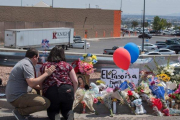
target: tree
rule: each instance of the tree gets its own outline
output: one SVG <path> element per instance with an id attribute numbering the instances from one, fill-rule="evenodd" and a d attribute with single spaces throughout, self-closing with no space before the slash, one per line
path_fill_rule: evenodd
<path id="1" fill-rule="evenodd" d="M 134 28 L 138 26 L 138 22 L 136 21 L 132 21 L 131 25 L 132 23 L 132 27 L 134 27 Z"/>
<path id="2" fill-rule="evenodd" d="M 159 29 L 160 31 L 160 25 L 159 27 L 160 20 L 161 19 L 157 16 L 154 17 L 153 25 L 153 29 L 158 31 Z"/>
<path id="3" fill-rule="evenodd" d="M 165 29 L 167 27 L 167 23 L 166 19 L 162 19 L 157 16 L 155 18 L 154 16 L 153 29 L 157 31 L 160 30 Z"/>
<path id="4" fill-rule="evenodd" d="M 168 22 L 167 24 L 167 28 L 173 27 L 172 26 L 172 24 Z"/>

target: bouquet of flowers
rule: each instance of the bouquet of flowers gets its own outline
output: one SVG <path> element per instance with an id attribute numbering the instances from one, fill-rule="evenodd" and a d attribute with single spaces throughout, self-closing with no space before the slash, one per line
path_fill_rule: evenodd
<path id="1" fill-rule="evenodd" d="M 175 72 L 174 67 L 175 66 L 170 66 L 169 64 L 170 60 L 170 56 L 169 58 L 166 66 L 162 66 L 158 65 L 158 64 L 155 59 L 154 57 L 153 59 L 156 66 L 156 70 L 153 71 L 153 69 L 152 71 L 148 65 L 145 65 L 148 69 L 156 75 L 157 75 L 158 79 L 164 81 L 164 82 L 168 82 L 169 81 L 178 83 L 180 80 L 180 72 L 178 73 Z"/>
<path id="2" fill-rule="evenodd" d="M 97 63 L 97 59 L 96 55 L 95 55 L 88 53 L 89 54 L 85 54 L 76 61 L 73 62 L 72 65 L 76 65 L 75 68 L 74 67 L 76 73 L 87 74 L 88 75 L 94 72 L 94 70 L 93 65 Z"/>

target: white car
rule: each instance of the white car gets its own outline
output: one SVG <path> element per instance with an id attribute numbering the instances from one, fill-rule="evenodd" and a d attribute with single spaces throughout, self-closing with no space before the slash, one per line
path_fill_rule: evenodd
<path id="1" fill-rule="evenodd" d="M 143 55 L 163 55 L 159 52 L 150 52 L 145 54 Z"/>
<path id="2" fill-rule="evenodd" d="M 165 49 L 163 48 L 156 51 L 162 54 L 166 54 L 171 55 L 172 54 L 176 54 L 175 51 L 169 49 Z"/>
<path id="3" fill-rule="evenodd" d="M 144 43 L 144 49 L 149 50 L 147 51 L 151 51 L 158 50 L 157 46 L 153 44 L 149 43 Z M 142 46 L 141 45 L 141 47 L 142 47 Z"/>
<path id="4" fill-rule="evenodd" d="M 71 44 L 71 47 L 74 48 L 80 48 L 84 49 L 85 45 L 85 41 L 81 40 L 75 40 L 77 41 L 73 41 L 75 42 Z M 88 42 L 86 42 L 86 48 L 89 49 L 90 47 L 90 43 Z"/>

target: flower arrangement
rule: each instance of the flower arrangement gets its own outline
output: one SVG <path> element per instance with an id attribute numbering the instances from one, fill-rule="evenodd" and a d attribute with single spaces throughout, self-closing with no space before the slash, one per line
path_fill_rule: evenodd
<path id="1" fill-rule="evenodd" d="M 166 82 L 170 81 L 173 82 L 179 83 L 180 79 L 180 72 L 178 73 L 175 72 L 174 67 L 175 66 L 170 66 L 169 61 L 170 63 L 170 58 L 169 56 L 167 64 L 166 66 L 162 66 L 158 65 L 158 64 L 155 59 L 155 56 L 153 59 L 156 66 L 156 70 L 149 69 L 151 68 L 147 65 L 144 66 L 146 67 L 158 77 L 158 79 L 163 81 Z"/>
<path id="2" fill-rule="evenodd" d="M 85 54 L 81 57 L 80 58 L 81 61 L 91 64 L 96 64 L 97 63 L 97 59 L 96 55 L 94 55 L 90 53 L 86 54 Z"/>
<path id="3" fill-rule="evenodd" d="M 76 61 L 73 62 L 72 65 L 76 65 L 74 68 L 75 72 L 78 74 L 84 74 L 88 75 L 94 72 L 94 70 L 93 65 L 97 63 L 97 59 L 96 55 L 95 55 L 88 53 L 89 54 L 85 54 Z"/>

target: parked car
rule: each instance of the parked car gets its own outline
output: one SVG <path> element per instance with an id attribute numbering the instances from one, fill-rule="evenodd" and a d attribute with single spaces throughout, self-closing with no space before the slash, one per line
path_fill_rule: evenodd
<path id="1" fill-rule="evenodd" d="M 171 35 L 172 33 L 167 30 L 165 30 L 161 33 L 164 35 Z"/>
<path id="2" fill-rule="evenodd" d="M 175 52 L 177 55 L 180 50 L 180 44 L 170 44 L 172 45 L 167 45 L 167 47 L 165 48 L 175 51 Z"/>
<path id="3" fill-rule="evenodd" d="M 118 48 L 119 48 L 119 46 L 115 46 L 113 47 L 111 48 L 113 49 L 105 49 L 103 50 L 103 54 L 113 55 L 114 51 Z"/>
<path id="4" fill-rule="evenodd" d="M 157 52 L 153 51 L 155 52 L 150 52 L 142 55 L 163 55 L 161 53 Z"/>
<path id="5" fill-rule="evenodd" d="M 144 43 L 144 48 L 148 50 L 149 51 L 153 51 L 158 49 L 156 45 L 149 43 Z"/>
<path id="6" fill-rule="evenodd" d="M 83 40 L 74 40 L 74 43 L 71 44 L 71 47 L 74 48 L 83 48 L 84 50 L 85 45 L 85 41 Z M 90 47 L 90 43 L 88 42 L 86 42 L 86 48 L 89 49 Z"/>
<path id="7" fill-rule="evenodd" d="M 156 41 L 156 43 L 162 43 L 166 44 L 166 42 L 164 41 Z"/>
<path id="8" fill-rule="evenodd" d="M 180 44 L 180 40 L 174 38 L 172 39 L 168 39 L 165 41 L 167 45 L 178 44 Z"/>
<path id="9" fill-rule="evenodd" d="M 167 55 L 175 54 L 175 51 L 168 49 L 163 48 L 155 51 L 158 52 L 162 54 L 169 54 Z"/>
<path id="10" fill-rule="evenodd" d="M 116 46 L 112 47 L 112 49 L 105 49 L 103 50 L 103 54 L 106 54 L 113 55 L 114 51 L 119 48 L 121 48 L 119 46 Z M 141 46 L 138 46 L 139 50 L 139 52 L 140 54 L 142 50 Z M 145 48 L 144 51 L 146 54 L 148 52 Z"/>
<path id="11" fill-rule="evenodd" d="M 148 38 L 151 39 L 153 37 L 149 34 L 144 33 L 144 38 Z M 137 37 L 139 38 L 143 38 L 143 34 L 141 34 Z"/>
<path id="12" fill-rule="evenodd" d="M 82 40 L 81 37 L 82 36 L 73 36 L 73 40 Z"/>
<path id="13" fill-rule="evenodd" d="M 166 48 L 166 44 L 164 43 L 157 43 L 155 44 L 159 50 L 161 48 Z"/>

